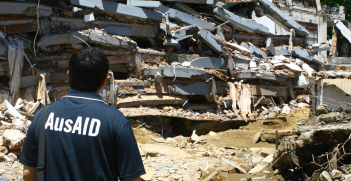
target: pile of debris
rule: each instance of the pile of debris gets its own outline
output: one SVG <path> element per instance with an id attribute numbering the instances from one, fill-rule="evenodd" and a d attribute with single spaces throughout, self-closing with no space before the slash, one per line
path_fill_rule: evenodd
<path id="1" fill-rule="evenodd" d="M 292 169 L 306 179 L 313 180 L 333 180 L 337 179 L 342 180 L 349 180 L 351 176 L 349 168 L 349 158 L 347 157 L 350 153 L 351 146 L 350 143 L 351 136 L 350 127 L 351 113 L 351 105 L 345 105 L 341 106 L 338 112 L 332 112 L 327 105 L 322 105 L 317 108 L 318 115 L 304 120 L 300 120 L 299 126 L 296 130 L 296 135 L 288 136 L 282 138 L 278 149 L 274 156 L 274 162 L 272 167 L 276 167 L 280 173 L 287 170 Z"/>

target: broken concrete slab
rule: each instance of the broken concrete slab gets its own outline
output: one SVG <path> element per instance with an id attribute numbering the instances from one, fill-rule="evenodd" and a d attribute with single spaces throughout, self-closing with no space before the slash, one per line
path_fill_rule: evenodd
<path id="1" fill-rule="evenodd" d="M 182 105 L 187 99 L 187 97 L 186 96 L 176 95 L 144 95 L 140 96 L 136 96 L 123 98 L 119 98 L 118 100 L 117 107 L 119 108 L 126 107 L 130 107 L 149 106 L 170 105 Z"/>
<path id="2" fill-rule="evenodd" d="M 305 50 L 299 49 L 301 48 L 293 47 L 292 52 L 293 56 L 296 57 L 300 58 L 307 61 L 312 61 L 313 57 L 312 53 L 309 52 Z"/>
<path id="3" fill-rule="evenodd" d="M 189 68 L 175 67 L 163 67 L 162 70 L 164 72 L 162 72 L 164 76 L 169 77 L 189 78 L 193 78 L 197 77 L 202 78 L 208 77 L 205 75 L 209 75 L 205 70 L 201 70 Z M 153 75 L 155 75 L 154 73 Z"/>
<path id="4" fill-rule="evenodd" d="M 127 5 L 143 8 L 153 9 L 160 10 L 162 5 L 159 1 L 151 1 L 135 0 L 128 0 L 127 3 Z"/>
<path id="5" fill-rule="evenodd" d="M 90 32 L 88 35 L 89 38 L 88 41 L 91 42 L 103 45 L 108 46 L 115 48 L 122 48 L 127 49 L 131 51 L 136 51 L 138 46 L 136 42 L 126 37 L 115 36 L 109 37 L 111 36 L 106 36 L 97 34 Z M 86 35 L 88 34 L 82 33 L 80 32 L 81 35 Z"/>
<path id="6" fill-rule="evenodd" d="M 192 81 L 171 81 L 161 80 L 160 82 L 150 81 L 142 81 L 144 82 L 136 81 L 127 81 L 117 80 L 119 81 L 115 81 L 116 90 L 117 90 L 116 94 L 127 94 L 127 95 L 144 93 L 145 94 L 169 94 L 192 95 L 209 95 L 209 84 L 204 82 Z M 216 86 L 220 87 L 222 86 L 218 85 Z"/>
<path id="7" fill-rule="evenodd" d="M 232 24 L 235 26 L 245 30 L 251 33 L 254 32 L 260 33 L 263 34 L 267 34 L 269 33 L 269 29 L 266 27 L 262 25 L 251 20 L 240 17 L 227 10 L 217 7 L 212 11 L 215 13 L 225 20 L 229 20 L 231 24 Z"/>
<path id="8" fill-rule="evenodd" d="M 351 43 L 351 32 L 348 28 L 348 27 L 345 26 L 340 20 L 336 20 L 335 22 L 336 26 L 340 31 L 343 36 Z"/>
<path id="9" fill-rule="evenodd" d="M 251 53 L 249 49 L 240 45 L 239 45 L 235 43 L 234 43 L 225 42 L 223 43 L 229 47 L 234 50 L 238 50 L 246 52 Z"/>
<path id="10" fill-rule="evenodd" d="M 192 28 L 194 28 L 198 25 L 189 25 L 191 26 L 182 27 L 180 30 L 172 32 L 172 36 L 176 38 L 178 42 L 179 41 L 180 41 L 190 37 L 192 37 L 192 35 L 188 35 L 187 36 L 186 31 Z"/>
<path id="11" fill-rule="evenodd" d="M 155 27 L 153 25 L 145 24 L 133 24 L 121 22 L 107 21 L 101 21 L 97 20 L 87 23 L 85 23 L 83 19 L 70 18 L 58 17 L 51 17 L 51 19 L 50 28 L 53 30 L 58 29 L 62 29 L 66 27 L 68 27 L 73 31 L 79 31 L 82 29 L 88 29 L 93 26 L 101 29 L 105 29 L 105 33 L 112 34 L 124 36 L 128 36 L 129 31 L 127 30 L 131 30 L 131 36 L 142 37 L 147 37 L 154 38 L 157 31 L 155 31 Z M 124 29 L 124 27 L 127 28 L 127 29 Z M 118 27 L 117 29 L 114 27 Z M 120 32 L 115 32 L 118 31 Z"/>
<path id="12" fill-rule="evenodd" d="M 208 83 L 200 82 L 193 82 L 195 83 L 187 84 L 177 84 L 168 86 L 168 87 L 172 93 L 176 94 L 185 95 L 208 95 L 210 94 L 210 90 L 209 85 Z"/>
<path id="13" fill-rule="evenodd" d="M 213 29 L 214 27 L 214 25 L 208 22 L 191 15 L 186 13 L 184 13 L 175 9 L 174 9 L 164 6 L 163 5 L 160 11 L 160 12 L 164 13 L 168 13 L 170 18 L 176 19 L 187 24 L 192 25 L 196 24 L 196 25 L 201 27 L 205 29 Z"/>
<path id="14" fill-rule="evenodd" d="M 110 26 L 106 28 L 105 27 L 104 32 L 105 32 L 109 34 L 115 35 L 126 36 L 132 36 L 132 30 L 130 28 L 126 27 Z"/>
<path id="15" fill-rule="evenodd" d="M 153 75 L 151 76 L 158 75 L 156 74 L 162 75 L 162 68 L 148 67 L 146 69 L 145 67 L 143 74 L 146 75 Z"/>
<path id="16" fill-rule="evenodd" d="M 295 29 L 297 33 L 304 36 L 309 34 L 308 30 L 307 30 L 298 23 L 291 18 L 290 19 L 289 15 L 283 12 L 271 2 L 268 0 L 259 0 L 261 6 L 265 7 L 263 8 L 262 8 L 266 13 L 266 15 L 276 23 L 280 25 L 282 25 L 282 27 L 286 27 L 286 30 Z"/>
<path id="17" fill-rule="evenodd" d="M 247 42 L 249 43 L 244 42 L 240 44 L 242 45 L 241 46 L 248 48 L 252 54 L 260 58 L 265 58 L 267 57 L 266 53 L 265 53 L 261 50 L 252 44 L 253 43 Z"/>
<path id="18" fill-rule="evenodd" d="M 214 35 L 210 32 L 204 31 L 200 31 L 199 34 L 204 42 L 205 42 L 205 44 L 212 48 L 215 52 L 220 53 L 222 50 L 222 48 L 220 44 L 218 44 L 214 37 Z"/>
<path id="19" fill-rule="evenodd" d="M 151 19 L 155 20 L 162 21 L 163 17 L 162 13 L 142 8 L 136 7 L 114 2 L 101 0 L 94 1 L 86 0 L 71 0 L 71 4 L 77 5 L 78 6 L 82 6 L 92 8 L 98 8 L 103 11 L 110 13 L 128 16 L 136 18 L 145 19 Z"/>
<path id="20" fill-rule="evenodd" d="M 315 44 L 307 48 L 312 49 L 313 53 L 317 53 L 323 51 L 330 51 L 331 47 L 330 47 L 329 43 L 324 43 L 320 44 Z"/>
<path id="21" fill-rule="evenodd" d="M 40 40 L 37 44 L 38 47 L 45 47 L 55 45 L 66 44 L 70 44 L 83 43 L 82 41 L 82 40 L 86 41 L 88 41 L 88 36 L 82 35 L 81 35 L 77 32 L 71 32 L 73 33 L 61 34 L 55 34 L 43 37 Z M 73 37 L 76 36 L 80 38 L 81 39 L 75 38 L 77 37 Z"/>
<path id="22" fill-rule="evenodd" d="M 226 61 L 222 58 L 206 57 L 203 57 L 196 59 L 191 62 L 190 65 L 196 67 L 201 67 L 211 69 L 222 69 L 226 62 L 224 62 Z"/>
<path id="23" fill-rule="evenodd" d="M 317 63 L 320 64 L 325 64 L 326 62 L 325 58 L 324 57 L 317 54 L 316 53 L 313 57 L 312 61 Z"/>
<path id="24" fill-rule="evenodd" d="M 3 14 L 24 14 L 28 16 L 36 16 L 37 14 L 37 4 L 33 3 L 14 2 L 0 2 L 0 12 Z M 42 16 L 50 16 L 52 13 L 52 7 L 47 6 L 43 5 L 40 5 L 39 8 L 39 14 Z"/>
<path id="25" fill-rule="evenodd" d="M 258 85 L 257 85 L 250 85 L 251 90 L 253 95 L 258 96 L 267 96 L 278 97 L 282 97 L 287 98 L 289 94 L 288 89 L 287 87 L 277 86 Z"/>
<path id="26" fill-rule="evenodd" d="M 280 82 L 285 82 L 291 77 L 280 75 L 282 74 L 277 74 L 270 72 L 240 72 L 235 75 L 235 79 L 259 79 L 275 81 Z"/>
<path id="27" fill-rule="evenodd" d="M 278 50 L 277 55 L 289 56 L 290 54 L 289 53 L 289 49 L 286 45 L 286 47 L 283 47 Z"/>
<path id="28" fill-rule="evenodd" d="M 266 48 L 270 55 L 275 56 L 277 54 L 275 48 L 273 44 L 273 42 L 271 38 L 268 38 L 266 42 Z"/>

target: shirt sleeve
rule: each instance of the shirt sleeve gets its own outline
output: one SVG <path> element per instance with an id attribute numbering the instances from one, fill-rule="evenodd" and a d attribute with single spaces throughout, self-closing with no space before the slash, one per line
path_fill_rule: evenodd
<path id="1" fill-rule="evenodd" d="M 19 161 L 21 163 L 27 166 L 32 167 L 37 167 L 37 152 L 38 154 L 37 142 L 35 136 L 37 121 L 41 114 L 41 110 L 39 110 L 33 119 L 31 124 L 27 132 L 26 136 L 22 149 L 21 155 Z"/>
<path id="2" fill-rule="evenodd" d="M 116 140 L 116 145 L 117 153 L 116 154 L 117 172 L 118 172 L 120 181 L 128 181 L 140 176 L 146 173 L 143 164 L 136 140 L 133 133 L 130 123 L 128 121 L 119 132 L 118 136 Z"/>

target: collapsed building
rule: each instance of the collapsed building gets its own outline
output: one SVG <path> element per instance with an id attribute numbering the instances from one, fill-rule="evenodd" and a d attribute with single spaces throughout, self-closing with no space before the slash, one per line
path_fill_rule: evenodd
<path id="1" fill-rule="evenodd" d="M 89 46 L 99 47 L 108 56 L 110 67 L 108 81 L 101 95 L 108 104 L 119 109 L 129 120 L 133 127 L 144 127 L 165 137 L 180 135 L 191 135 L 194 129 L 205 134 L 211 131 L 220 131 L 276 116 L 281 113 L 289 113 L 301 107 L 300 103 L 309 103 L 313 115 L 316 111 L 316 106 L 326 104 L 333 110 L 339 109 L 335 101 L 343 102 L 350 101 L 348 85 L 350 79 L 349 64 L 351 36 L 351 25 L 345 18 L 344 7 L 330 7 L 322 6 L 320 0 L 224 0 L 220 1 L 206 0 L 119 1 L 107 0 L 69 0 L 50 1 L 20 0 L 16 1 L 0 1 L 0 99 L 7 113 L 2 111 L 1 115 L 16 117 L 20 114 L 30 120 L 38 109 L 46 104 L 61 99 L 70 90 L 68 77 L 66 73 L 70 56 L 78 49 Z M 333 29 L 332 40 L 328 40 L 327 33 L 328 27 Z M 20 149 L 14 152 L 20 154 Z"/>

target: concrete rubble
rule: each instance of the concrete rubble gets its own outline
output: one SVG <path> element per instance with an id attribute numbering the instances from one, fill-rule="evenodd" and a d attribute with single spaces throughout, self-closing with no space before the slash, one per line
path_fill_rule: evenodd
<path id="1" fill-rule="evenodd" d="M 319 157 L 314 166 L 327 163 L 315 145 L 321 145 L 323 152 L 330 152 L 327 147 L 340 149 L 350 133 L 347 107 L 339 107 L 350 102 L 351 69 L 351 24 L 345 18 L 344 6 L 332 7 L 322 6 L 320 0 L 303 4 L 288 0 L 271 1 L 267 0 L 191 0 L 185 1 L 173 0 L 151 1 L 77 0 L 41 1 L 39 5 L 34 0 L 0 1 L 0 129 L 0 175 L 9 179 L 21 178 L 21 166 L 18 162 L 26 132 L 36 112 L 45 105 L 60 99 L 70 91 L 67 73 L 69 59 L 76 50 L 88 46 L 97 47 L 103 50 L 109 59 L 110 69 L 108 80 L 101 95 L 108 104 L 120 110 L 129 120 L 135 133 L 147 172 L 141 179 L 146 180 L 255 180 L 278 180 L 300 176 L 323 180 L 351 178 L 351 166 L 328 162 L 329 167 L 317 168 L 305 165 L 312 162 L 309 158 Z M 327 28 L 333 28 L 332 40 L 327 39 Z M 294 142 L 293 147 L 286 148 L 286 141 Z M 330 159 L 341 157 L 331 152 Z M 304 173 L 301 168 L 309 169 Z M 300 173 L 294 175 L 291 170 Z"/>

